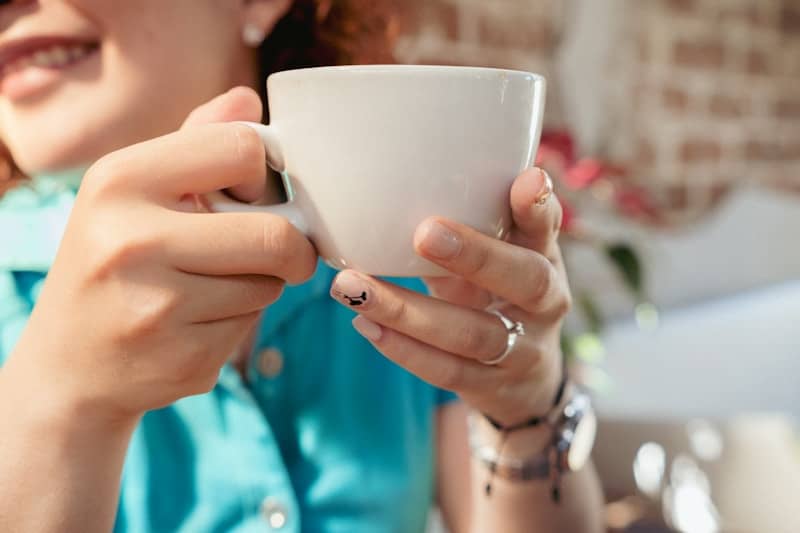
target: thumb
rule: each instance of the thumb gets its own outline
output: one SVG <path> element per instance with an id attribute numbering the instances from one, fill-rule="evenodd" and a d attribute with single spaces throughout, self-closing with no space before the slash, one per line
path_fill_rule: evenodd
<path id="1" fill-rule="evenodd" d="M 181 129 L 189 128 L 204 124 L 224 122 L 243 121 L 260 122 L 262 117 L 262 101 L 256 92 L 249 87 L 236 87 L 198 107 L 191 112 L 184 122 Z M 234 197 L 244 201 L 255 201 L 263 197 L 266 183 L 236 186 L 230 189 L 229 193 Z M 199 205 L 208 208 L 208 204 L 204 199 L 196 198 Z"/>
<path id="2" fill-rule="evenodd" d="M 245 87 L 236 87 L 227 92 L 194 109 L 185 120 L 181 129 L 204 124 L 237 121 L 248 121 L 259 122 L 262 117 L 262 103 L 257 93 L 252 89 Z"/>

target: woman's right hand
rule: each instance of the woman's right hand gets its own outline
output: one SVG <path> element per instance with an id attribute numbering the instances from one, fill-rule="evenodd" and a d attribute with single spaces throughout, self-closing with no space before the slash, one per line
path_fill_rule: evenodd
<path id="1" fill-rule="evenodd" d="M 230 187 L 252 200 L 263 191 L 266 173 L 264 148 L 257 134 L 249 127 L 224 121 L 260 119 L 262 106 L 254 91 L 236 89 L 195 110 L 180 131 L 114 152 L 98 161 L 86 174 L 60 249 L 22 339 L 3 372 L 26 380 L 61 411 L 130 419 L 189 395 L 206 392 L 215 385 L 220 369 L 255 324 L 262 310 L 278 298 L 285 282 L 298 283 L 310 278 L 316 266 L 316 253 L 310 242 L 283 218 L 264 213 L 209 213 L 196 210 L 195 196 Z"/>

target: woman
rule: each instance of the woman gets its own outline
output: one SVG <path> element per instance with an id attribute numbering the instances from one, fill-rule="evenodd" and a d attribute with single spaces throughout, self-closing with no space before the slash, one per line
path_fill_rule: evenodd
<path id="1" fill-rule="evenodd" d="M 497 475 L 487 496 L 485 466 L 469 459 L 467 412 L 477 413 L 473 436 L 492 446 L 503 438 L 503 456 L 525 458 L 546 452 L 552 434 L 544 424 L 509 433 L 494 428 L 486 416 L 508 426 L 552 411 L 561 381 L 558 339 L 569 296 L 556 239 L 560 212 L 543 173 L 533 169 L 518 178 L 509 197 L 517 226 L 511 243 L 489 239 L 453 222 L 431 219 L 415 235 L 418 253 L 452 271 L 455 277 L 426 280 L 433 299 L 413 291 L 417 283 L 397 280 L 398 284 L 319 266 L 313 246 L 281 218 L 264 214 L 208 214 L 197 200 L 204 193 L 225 188 L 241 198 L 280 200 L 280 188 L 265 183 L 264 150 L 252 131 L 231 121 L 261 119 L 264 75 L 279 69 L 353 60 L 353 36 L 375 23 L 373 2 L 290 0 L 135 0 L 20 0 L 0 6 L 0 129 L 11 160 L 30 180 L 30 186 L 7 180 L 0 210 L 0 362 L 0 531 L 347 531 L 420 531 L 434 497 L 453 531 L 597 531 L 600 497 L 591 467 L 563 477 L 560 504 L 552 503 L 550 480 L 516 482 Z M 498 299 L 503 317 L 526 331 L 505 354 L 511 329 L 484 308 Z M 369 305 L 352 307 L 334 297 L 355 288 L 370 294 Z"/>

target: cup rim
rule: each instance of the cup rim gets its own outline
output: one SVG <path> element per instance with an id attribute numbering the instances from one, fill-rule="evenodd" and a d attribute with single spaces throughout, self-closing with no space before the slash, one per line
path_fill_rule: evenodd
<path id="1" fill-rule="evenodd" d="M 509 76 L 529 78 L 537 82 L 547 81 L 543 75 L 527 71 L 489 67 L 446 65 L 385 64 L 376 64 L 374 65 L 343 65 L 299 68 L 281 71 L 271 74 L 269 78 L 281 79 L 299 76 L 320 75 L 335 73 L 364 74 L 404 74 L 413 73 L 431 75 L 453 74 L 458 73 L 467 75 L 484 74 L 495 76 L 500 73 Z"/>

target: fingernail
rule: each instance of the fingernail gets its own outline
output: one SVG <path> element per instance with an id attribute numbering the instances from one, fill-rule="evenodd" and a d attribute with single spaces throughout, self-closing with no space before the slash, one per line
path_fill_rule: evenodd
<path id="1" fill-rule="evenodd" d="M 331 296 L 344 305 L 350 307 L 358 309 L 365 309 L 371 300 L 371 292 L 367 283 L 352 272 L 346 271 L 339 274 L 334 281 L 331 290 Z"/>
<path id="2" fill-rule="evenodd" d="M 553 195 L 554 190 L 554 186 L 552 180 L 547 172 L 543 170 L 540 170 L 542 178 L 542 184 L 541 188 L 534 201 L 535 205 L 542 206 L 546 204 L 550 199 Z"/>
<path id="3" fill-rule="evenodd" d="M 354 328 L 363 336 L 367 339 L 373 342 L 379 341 L 382 336 L 382 329 L 380 325 L 360 315 L 352 321 L 352 323 Z"/>
<path id="4" fill-rule="evenodd" d="M 460 251 L 462 247 L 462 241 L 459 235 L 439 222 L 431 221 L 427 221 L 424 225 L 421 231 L 422 235 L 420 246 L 423 252 L 435 258 L 442 259 L 450 259 L 456 256 Z"/>

